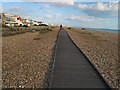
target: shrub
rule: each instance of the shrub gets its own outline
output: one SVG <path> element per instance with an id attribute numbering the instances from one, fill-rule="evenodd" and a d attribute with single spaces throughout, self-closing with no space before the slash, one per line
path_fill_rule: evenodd
<path id="1" fill-rule="evenodd" d="M 71 27 L 68 27 L 68 29 L 71 29 Z"/>
<path id="2" fill-rule="evenodd" d="M 82 30 L 85 30 L 85 28 L 82 28 Z"/>
<path id="3" fill-rule="evenodd" d="M 34 24 L 34 26 L 39 26 L 35 24 Z"/>
<path id="4" fill-rule="evenodd" d="M 27 31 L 23 29 L 23 30 L 20 28 L 11 27 L 9 28 L 3 28 L 2 31 L 2 36 L 10 36 L 14 35 L 21 34 L 26 32 Z"/>
<path id="5" fill-rule="evenodd" d="M 28 25 L 23 25 L 23 27 L 28 27 Z"/>
<path id="6" fill-rule="evenodd" d="M 55 28 L 55 26 L 50 27 L 53 28 Z"/>
<path id="7" fill-rule="evenodd" d="M 41 28 L 41 30 L 44 30 L 44 28 Z"/>
<path id="8" fill-rule="evenodd" d="M 12 31 L 16 31 L 16 28 L 14 27 L 10 27 L 11 32 Z"/>
<path id="9" fill-rule="evenodd" d="M 43 24 L 38 25 L 41 26 L 47 26 L 49 25 Z"/>
<path id="10" fill-rule="evenodd" d="M 37 28 L 36 31 L 40 31 L 41 29 L 42 28 Z"/>
<path id="11" fill-rule="evenodd" d="M 40 40 L 41 38 L 40 37 L 36 37 L 36 38 L 33 39 L 35 40 Z"/>
<path id="12" fill-rule="evenodd" d="M 9 28 L 9 26 L 8 26 L 3 23 L 2 22 L 2 27 L 7 28 Z"/>

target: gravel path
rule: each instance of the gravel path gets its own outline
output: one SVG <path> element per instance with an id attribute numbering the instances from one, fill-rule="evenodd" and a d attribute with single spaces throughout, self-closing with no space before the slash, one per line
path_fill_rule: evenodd
<path id="1" fill-rule="evenodd" d="M 47 70 L 48 65 L 50 61 L 51 53 L 52 55 L 52 50 L 54 46 L 58 30 L 58 28 L 53 29 L 55 30 L 42 34 L 37 33 L 39 32 L 31 33 L 26 33 L 24 34 L 7 37 L 3 37 L 2 46 L 3 44 L 2 50 L 3 48 L 2 55 L 3 55 L 2 66 L 3 88 L 40 88 L 44 87 L 43 86 L 43 85 L 45 74 Z M 34 38 L 38 38 L 40 39 L 35 39 L 34 41 Z"/>
<path id="2" fill-rule="evenodd" d="M 80 48 L 84 53 L 90 60 L 95 66 L 105 79 L 109 84 L 110 86 L 114 88 L 118 88 L 118 69 L 119 69 L 117 65 L 118 65 L 118 36 L 117 34 L 110 33 L 97 31 L 83 30 L 75 28 L 74 28 L 70 30 L 67 30 L 70 36 L 74 41 Z"/>

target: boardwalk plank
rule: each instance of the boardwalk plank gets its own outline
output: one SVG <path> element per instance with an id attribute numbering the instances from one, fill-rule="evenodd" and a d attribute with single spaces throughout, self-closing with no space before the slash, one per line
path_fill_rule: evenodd
<path id="1" fill-rule="evenodd" d="M 69 37 L 65 30 L 60 30 L 58 37 L 58 42 L 56 55 L 55 62 L 54 73 L 52 74 L 54 74 L 52 79 L 51 88 L 108 88 L 108 86 L 100 77 L 93 68 L 92 66 L 85 57 L 74 44 Z"/>

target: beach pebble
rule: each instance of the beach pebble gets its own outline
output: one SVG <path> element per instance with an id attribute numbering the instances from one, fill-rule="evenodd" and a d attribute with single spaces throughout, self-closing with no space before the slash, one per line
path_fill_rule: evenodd
<path id="1" fill-rule="evenodd" d="M 116 79 L 117 76 L 118 78 L 117 72 L 116 74 L 117 70 L 116 64 L 117 65 L 118 58 L 115 57 L 118 57 L 118 48 L 115 47 L 118 47 L 118 42 L 114 42 L 119 39 L 118 38 L 117 34 L 110 33 L 97 31 L 92 31 L 88 30 L 84 31 L 84 35 L 83 32 L 82 33 L 80 29 L 79 29 L 76 29 L 72 30 L 68 30 L 68 32 L 70 36 L 79 47 L 82 51 L 96 67 L 100 73 L 101 73 L 104 78 L 109 84 L 112 88 L 117 88 L 118 86 L 118 84 L 115 84 L 119 82 Z M 99 36 L 96 38 L 94 37 Z M 90 33 L 92 34 L 89 34 Z"/>
<path id="2" fill-rule="evenodd" d="M 41 39 L 35 41 L 34 38 L 37 37 L 38 37 L 39 32 L 31 33 L 30 32 L 18 35 L 16 35 L 9 37 L 3 37 L 3 41 L 2 45 L 3 51 L 2 64 L 3 68 L 2 72 L 3 74 L 3 88 L 10 88 L 11 85 L 11 87 L 20 88 L 32 88 L 35 84 L 35 88 L 40 88 L 44 86 L 42 86 L 44 81 L 45 73 L 49 64 L 51 55 L 52 54 L 52 50 L 54 46 L 56 40 L 57 34 L 57 33 L 59 29 L 55 29 L 56 31 L 49 32 L 44 34 L 41 34 L 39 35 Z"/>

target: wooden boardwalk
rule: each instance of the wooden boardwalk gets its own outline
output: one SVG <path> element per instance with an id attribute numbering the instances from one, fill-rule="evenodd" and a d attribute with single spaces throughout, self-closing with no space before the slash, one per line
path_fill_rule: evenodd
<path id="1" fill-rule="evenodd" d="M 54 70 L 51 82 L 50 88 L 102 88 L 109 89 L 108 85 L 106 83 L 98 73 L 93 67 L 88 60 L 84 55 L 76 46 L 69 37 L 65 30 L 60 30 L 58 36 L 57 44 L 56 49 L 55 61 L 54 66 Z"/>

